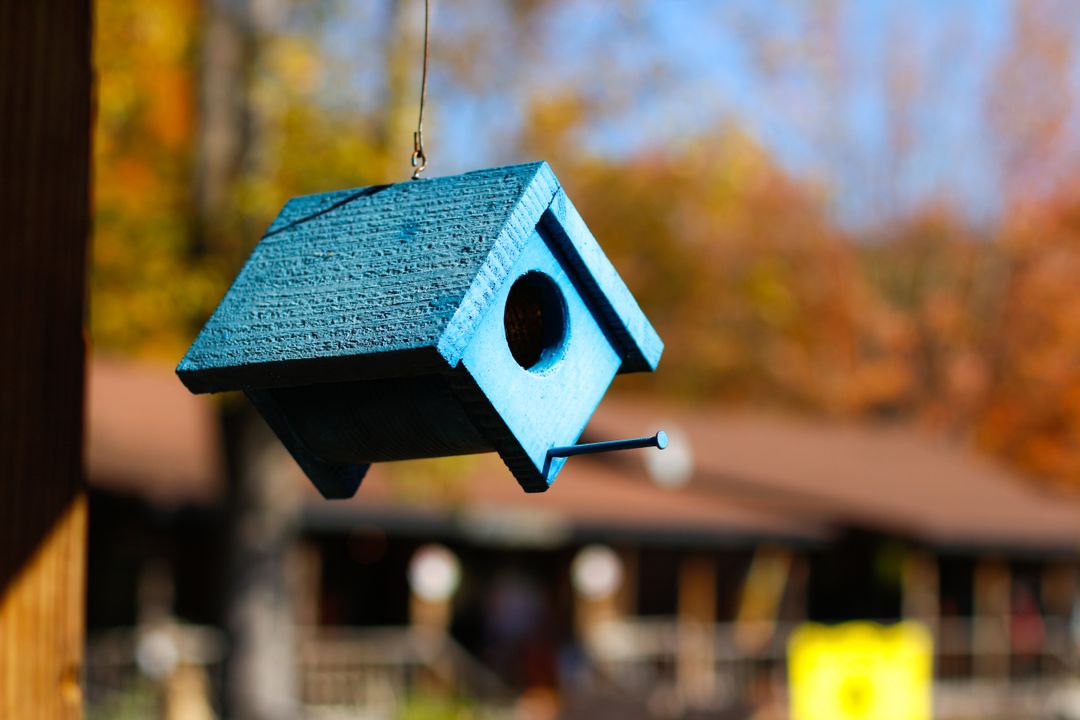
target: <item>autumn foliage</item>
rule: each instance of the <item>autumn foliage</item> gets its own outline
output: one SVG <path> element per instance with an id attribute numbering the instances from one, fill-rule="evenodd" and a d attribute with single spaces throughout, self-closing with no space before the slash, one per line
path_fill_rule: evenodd
<path id="1" fill-rule="evenodd" d="M 591 152 L 576 139 L 596 111 L 586 94 L 569 89 L 524 96 L 514 159 L 547 158 L 668 344 L 661 373 L 624 382 L 628 391 L 661 393 L 685 402 L 763 404 L 807 413 L 869 420 L 917 422 L 963 442 L 971 442 L 1050 481 L 1080 485 L 1080 182 L 1058 163 L 1049 188 L 1023 181 L 1002 191 L 1000 221 L 975 224 L 946 199 L 855 229 L 838 221 L 828 199 L 834 188 L 792 175 L 745 129 L 726 119 L 677 144 L 617 156 Z M 183 0 L 150 3 L 104 0 L 98 4 L 97 65 L 100 76 L 96 156 L 92 318 L 93 341 L 101 349 L 177 358 L 276 209 L 289 195 L 401 179 L 399 166 L 411 143 L 401 107 L 414 108 L 414 79 L 394 43 L 383 53 L 384 86 L 377 105 L 361 113 L 322 100 L 320 78 L 332 71 L 320 54 L 320 35 L 302 25 L 269 32 L 259 18 L 229 19 L 244 59 L 238 83 L 244 94 L 232 160 L 220 178 L 221 196 L 209 203 L 198 191 L 206 184 L 207 60 L 215 4 Z M 1041 17 L 1019 17 L 1016 47 L 1003 54 L 1003 81 L 1025 88 L 1023 111 L 1011 118 L 997 95 L 989 106 L 1018 177 L 1034 174 L 1067 136 L 1059 84 L 1048 84 L 1042 96 L 1020 74 L 1018 57 L 1041 68 L 1069 63 L 1074 42 Z M 471 52 L 468 46 L 443 49 L 448 72 L 457 73 Z M 519 13 L 526 19 L 556 3 L 533 3 Z M 457 92 L 467 93 L 476 76 L 462 70 Z M 1054 41 L 1039 55 L 1043 26 Z M 402 27 L 402 20 L 391 14 L 388 27 Z M 1053 117 L 1038 115 L 1045 100 Z"/>

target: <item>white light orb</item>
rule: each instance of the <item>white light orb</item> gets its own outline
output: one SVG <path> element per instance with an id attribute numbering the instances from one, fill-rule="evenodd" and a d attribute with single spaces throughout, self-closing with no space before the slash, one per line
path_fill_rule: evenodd
<path id="1" fill-rule="evenodd" d="M 159 628 L 139 633 L 136 641 L 135 658 L 137 666 L 143 675 L 152 678 L 163 678 L 172 673 L 180 658 L 179 650 L 171 633 L 164 629 Z"/>
<path id="2" fill-rule="evenodd" d="M 678 488 L 687 484 L 694 474 L 694 463 L 691 445 L 688 436 L 677 426 L 670 423 L 664 423 L 668 437 L 668 447 L 662 452 L 652 452 L 644 454 L 646 468 L 650 476 L 657 485 L 667 488 Z"/>
<path id="3" fill-rule="evenodd" d="M 610 548 L 600 545 L 589 545 L 582 549 L 574 558 L 571 569 L 572 584 L 578 593 L 590 599 L 602 599 L 612 596 L 620 587 L 623 577 L 623 564 L 618 555 Z"/>
<path id="4" fill-rule="evenodd" d="M 437 544 L 427 544 L 417 549 L 410 561 L 408 572 L 409 583 L 413 593 L 422 599 L 434 602 L 446 601 L 452 597 L 459 587 L 461 579 L 461 570 L 460 563 L 455 554 L 444 546 Z"/>

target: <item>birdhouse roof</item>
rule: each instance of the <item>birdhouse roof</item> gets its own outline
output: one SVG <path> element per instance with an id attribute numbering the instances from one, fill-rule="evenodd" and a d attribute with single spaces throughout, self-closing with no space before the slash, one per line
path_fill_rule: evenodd
<path id="1" fill-rule="evenodd" d="M 186 385 L 196 393 L 310 383 L 315 368 L 320 382 L 416 372 L 457 365 L 476 328 L 508 276 L 516 259 L 539 225 L 623 359 L 620 372 L 654 370 L 663 349 L 662 342 L 571 203 L 547 163 L 537 162 L 440 178 L 327 193 L 291 199 L 262 238 L 228 292 L 176 370 Z"/>

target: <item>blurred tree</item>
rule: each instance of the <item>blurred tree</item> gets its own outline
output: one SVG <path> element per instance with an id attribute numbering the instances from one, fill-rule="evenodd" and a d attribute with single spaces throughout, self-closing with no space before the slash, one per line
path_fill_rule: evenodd
<path id="1" fill-rule="evenodd" d="M 663 127 L 694 127 L 670 145 L 616 152 L 605 141 L 686 70 L 671 57 L 639 50 L 656 39 L 656 0 L 634 0 L 610 10 L 606 28 L 570 67 L 552 61 L 563 45 L 547 22 L 562 10 L 588 11 L 588 3 L 548 0 L 506 4 L 475 0 L 436 8 L 433 42 L 432 173 L 439 171 L 440 112 L 451 107 L 483 115 L 491 133 L 461 144 L 482 158 L 548 159 L 667 341 L 668 353 L 656 378 L 627 378 L 624 384 L 688 399 L 767 404 L 865 418 L 918 420 L 963 439 L 974 434 L 988 448 L 1032 470 L 1080 481 L 1080 469 L 1065 459 L 1076 411 L 1068 404 L 1070 307 L 1051 268 L 1071 257 L 1073 232 L 1067 178 L 1074 176 L 1075 55 L 1080 15 L 1072 3 L 1016 3 L 1007 38 L 996 51 L 997 75 L 986 96 L 987 155 L 998 157 L 1009 207 L 1021 208 L 996 242 L 994 230 L 970 225 L 940 173 L 945 141 L 938 134 L 953 91 L 940 69 L 966 42 L 964 17 L 953 12 L 925 43 L 899 5 L 886 25 L 887 46 L 869 70 L 852 53 L 849 3 L 777 4 L 789 23 L 782 28 L 753 4 L 726 6 L 700 21 L 732 23 L 770 103 L 797 107 L 808 137 L 867 205 L 865 224 L 839 224 L 836 186 L 797 177 L 736 121 L 674 109 L 655 120 Z M 269 220 L 290 195 L 405 178 L 415 106 L 423 3 L 397 0 L 354 6 L 330 0 L 170 0 L 155 4 L 100 0 L 97 32 L 100 85 L 92 287 L 92 339 L 102 349 L 178 357 Z M 872 151 L 858 147 L 863 128 L 851 109 L 866 101 L 866 82 L 874 82 L 886 111 Z M 228 25 L 228 12 L 247 16 L 243 33 Z M 1039 369 L 1037 347 L 1061 364 Z M 929 205 L 915 200 L 931 186 L 942 190 Z M 824 100 L 805 104 L 805 87 L 813 85 Z"/>
<path id="2" fill-rule="evenodd" d="M 199 258 L 192 252 L 191 193 L 195 84 L 194 70 L 199 10 L 196 0 L 176 0 L 149 4 L 117 0 L 105 0 L 97 4 L 95 61 L 98 72 L 98 105 L 94 167 L 95 208 L 91 276 L 91 336 L 96 345 L 111 350 L 133 350 L 173 357 L 185 333 L 212 309 L 224 280 L 224 269 L 212 258 Z"/>
<path id="3" fill-rule="evenodd" d="M 697 399 L 779 404 L 811 411 L 917 421 L 965 441 L 974 436 L 985 447 L 1037 474 L 1080 482 L 1072 384 L 1080 379 L 1074 356 L 1080 343 L 1070 335 L 1075 310 L 1065 297 L 1072 258 L 1071 204 L 1059 197 L 1048 203 L 1045 192 L 1056 185 L 1023 179 L 1043 169 L 1055 178 L 1068 177 L 1066 129 L 1074 106 L 1069 70 L 1073 65 L 1075 15 L 1068 7 L 1017 5 L 1012 44 L 1003 48 L 992 124 L 1010 197 L 1035 197 L 1022 222 L 1010 222 L 1002 240 L 963 219 L 950 195 L 905 216 L 901 178 L 918 169 L 928 139 L 912 137 L 925 121 L 928 98 L 943 102 L 947 86 L 935 79 L 934 63 L 910 54 L 911 43 L 894 42 L 883 67 L 891 122 L 873 181 L 881 205 L 873 215 L 893 222 L 849 232 L 837 229 L 828 196 L 789 176 L 750 137 L 731 126 L 656 151 L 619 159 L 590 151 L 583 138 L 598 119 L 619 113 L 618 99 L 573 87 L 528 95 L 520 144 L 530 154 L 554 161 L 578 205 L 667 339 L 667 355 L 658 377 L 625 383 Z M 802 59 L 812 62 L 837 97 L 849 92 L 851 80 L 838 38 L 838 4 L 824 4 L 810 20 L 816 31 L 803 47 L 770 47 L 770 36 L 748 32 L 762 66 Z M 955 27 L 941 36 L 938 50 L 960 43 L 962 28 Z M 846 141 L 841 132 L 823 139 L 843 153 Z M 1055 362 L 1042 368 L 1033 361 L 1048 353 Z M 1030 208 L 1040 211 L 1035 229 Z"/>
<path id="4" fill-rule="evenodd" d="M 224 421 L 228 471 L 228 545 L 223 620 L 230 639 L 225 670 L 225 713 L 241 720 L 284 720 L 295 716 L 299 709 L 295 638 L 291 598 L 285 576 L 287 556 L 296 539 L 297 502 L 283 471 L 281 448 L 263 421 L 249 407 L 229 408 Z M 205 5 L 198 80 L 200 101 L 195 146 L 194 201 L 191 242 L 195 256 L 214 257 L 231 266 L 242 261 L 247 239 L 258 232 L 251 208 L 241 201 L 240 191 L 247 177 L 259 175 L 265 158 L 260 145 L 270 114 L 255 101 L 256 80 L 280 19 L 278 4 L 227 0 L 209 0 Z"/>
<path id="5" fill-rule="evenodd" d="M 1009 260 L 1006 302 L 1000 324 L 996 327 L 993 382 L 983 415 L 979 418 L 980 439 L 986 448 L 1046 478 L 1073 485 L 1080 484 L 1080 296 L 1077 292 L 1077 280 L 1080 276 L 1080 187 L 1061 191 L 1049 202 L 1015 209 L 1004 229 L 1001 242 Z"/>
<path id="6" fill-rule="evenodd" d="M 364 113 L 325 104 L 323 96 L 328 74 L 317 44 L 333 10 L 333 3 L 175 0 L 149 4 L 125 0 L 101 0 L 97 14 L 95 60 L 100 75 L 95 150 L 95 215 L 91 282 L 93 343 L 100 349 L 177 359 L 213 309 L 256 240 L 289 196 L 384 181 L 389 174 L 389 147 L 403 173 L 411 129 L 401 128 L 392 111 Z M 413 88 L 415 78 L 402 72 L 397 84 Z M 401 87 L 390 93 L 399 105 L 406 101 Z M 396 44 L 386 43 L 387 53 L 398 53 Z M 401 22 L 391 13 L 390 28 Z"/>
<path id="7" fill-rule="evenodd" d="M 1073 2 L 1051 0 L 1044 2 L 1018 2 L 1011 4 L 1012 16 L 1008 41 L 998 57 L 992 92 L 988 95 L 986 107 L 987 122 L 993 133 L 992 151 L 998 155 L 1002 171 L 1002 189 L 1006 204 L 1018 201 L 1048 199 L 1056 193 L 1063 181 L 1068 188 L 1077 171 L 1080 149 L 1075 142 L 1078 111 L 1076 77 L 1077 52 L 1080 41 L 1080 5 Z"/>
<path id="8" fill-rule="evenodd" d="M 99 2 L 97 56 L 101 79 L 96 168 L 95 236 L 92 279 L 92 336 L 101 349 L 177 358 L 221 296 L 227 283 L 270 218 L 290 195 L 376 181 L 384 177 L 389 131 L 378 130 L 392 121 L 373 118 L 358 132 L 355 113 L 333 112 L 318 103 L 322 68 L 316 45 L 327 3 L 313 3 L 300 12 L 289 2 L 170 0 L 152 5 L 120 0 Z M 232 408 L 227 414 L 229 456 L 230 560 L 223 620 L 231 635 L 226 694 L 230 715 L 241 719 L 295 716 L 296 684 L 290 609 L 284 563 L 295 533 L 295 499 L 283 492 L 268 468 L 281 466 L 280 449 L 255 414 Z M 402 105 L 404 71 L 393 90 Z M 400 23 L 396 8 L 388 22 Z"/>
<path id="9" fill-rule="evenodd" d="M 648 383 L 688 397 L 750 401 L 822 408 L 836 408 L 837 381 L 852 368 L 855 334 L 852 295 L 860 292 L 851 249 L 827 219 L 822 205 L 812 192 L 788 179 L 762 150 L 740 132 L 730 129 L 664 156 L 650 155 L 617 166 L 597 159 L 561 166 L 570 193 L 664 335 L 668 349 L 662 372 Z"/>
<path id="10" fill-rule="evenodd" d="M 1054 483 L 1080 485 L 1080 300 L 1075 289 L 1080 272 L 1080 149 L 1075 140 L 1080 114 L 1075 71 L 1080 45 L 1080 5 L 1067 2 L 1014 3 L 1008 43 L 999 57 L 993 91 L 987 103 L 987 116 L 1004 170 L 1002 189 L 1005 218 L 996 241 L 1008 264 L 1001 280 L 1003 303 L 998 324 L 992 329 L 987 358 L 991 382 L 976 426 L 981 446 Z"/>
<path id="11" fill-rule="evenodd" d="M 962 439 L 968 439 L 989 388 L 991 358 L 1004 304 L 1004 278 L 1008 271 L 1006 259 L 998 247 L 957 218 L 947 207 L 931 208 L 887 228 L 860 249 L 863 271 L 884 314 L 866 324 L 865 340 L 876 345 L 866 359 L 877 358 L 892 368 L 893 388 L 882 396 L 867 395 L 858 409 L 877 414 L 913 418 Z"/>

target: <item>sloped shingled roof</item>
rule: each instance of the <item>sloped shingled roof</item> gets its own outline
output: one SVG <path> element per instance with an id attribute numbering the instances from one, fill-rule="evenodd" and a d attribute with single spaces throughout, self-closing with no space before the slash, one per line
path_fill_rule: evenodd
<path id="1" fill-rule="evenodd" d="M 272 387 L 290 383 L 288 372 L 304 362 L 319 359 L 322 381 L 356 378 L 379 356 L 392 356 L 398 374 L 404 368 L 428 369 L 456 365 L 477 324 L 539 223 L 560 247 L 584 294 L 589 296 L 624 360 L 621 372 L 656 368 L 663 344 L 577 213 L 547 163 L 537 162 L 453 176 L 306 196 L 289 200 L 176 370 L 194 392 Z"/>

